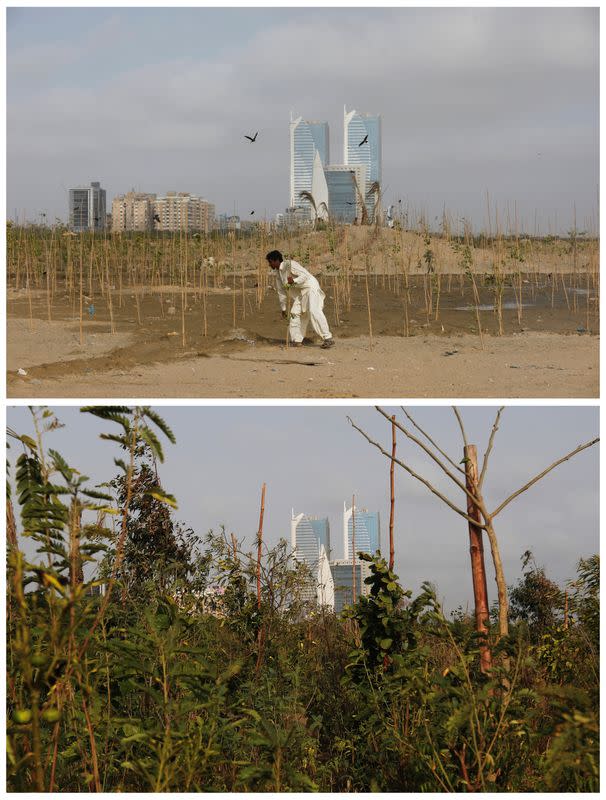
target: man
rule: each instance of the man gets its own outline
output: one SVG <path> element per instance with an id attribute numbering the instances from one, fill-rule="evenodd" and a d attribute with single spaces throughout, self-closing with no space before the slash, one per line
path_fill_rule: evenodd
<path id="1" fill-rule="evenodd" d="M 287 297 L 289 292 L 291 303 L 290 307 L 289 338 L 294 346 L 301 346 L 310 322 L 315 333 L 323 339 L 322 348 L 326 349 L 335 345 L 323 309 L 325 295 L 316 278 L 299 263 L 291 259 L 283 260 L 283 255 L 279 251 L 275 250 L 268 253 L 266 258 L 270 266 L 275 272 L 275 284 L 279 299 L 283 318 L 287 318 Z"/>

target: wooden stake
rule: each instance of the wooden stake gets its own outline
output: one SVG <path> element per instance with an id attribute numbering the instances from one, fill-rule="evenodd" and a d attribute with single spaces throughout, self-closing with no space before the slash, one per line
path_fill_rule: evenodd
<path id="1" fill-rule="evenodd" d="M 356 585 L 355 562 L 355 495 L 352 495 L 352 596 L 353 600 L 352 605 L 356 603 Z"/>
<path id="2" fill-rule="evenodd" d="M 373 348 L 372 318 L 369 292 L 368 273 L 368 259 L 367 261 L 365 273 L 365 284 L 367 304 L 368 315 L 369 333 L 369 348 L 372 352 Z"/>
<path id="3" fill-rule="evenodd" d="M 257 539 L 258 546 L 257 559 L 257 604 L 259 610 L 261 607 L 261 562 L 262 546 L 263 526 L 263 522 L 265 506 L 265 497 L 266 485 L 265 482 L 262 486 L 261 501 L 259 524 Z"/>
<path id="4" fill-rule="evenodd" d="M 265 482 L 262 486 L 259 525 L 257 536 L 258 549 L 257 554 L 257 568 L 256 572 L 257 578 L 257 606 L 259 613 L 261 609 L 261 560 L 262 548 L 263 522 L 265 506 L 265 496 L 266 486 Z M 257 678 L 259 673 L 262 661 L 265 638 L 265 624 L 260 624 L 257 637 L 257 660 L 255 670 L 255 678 Z"/>
<path id="5" fill-rule="evenodd" d="M 489 610 L 486 575 L 483 550 L 482 529 L 469 522 L 470 551 L 475 608 L 476 630 L 481 635 L 480 644 L 480 665 L 482 673 L 487 673 L 491 670 L 492 657 L 488 639 Z M 477 495 L 478 487 L 477 449 L 475 445 L 465 445 L 464 451 L 466 482 L 466 489 L 474 495 Z M 481 523 L 481 513 L 479 507 L 468 494 L 467 499 L 467 512 L 469 516 Z"/>
<path id="6" fill-rule="evenodd" d="M 394 480 L 394 471 L 396 452 L 396 436 L 395 415 L 392 415 L 392 459 L 390 463 L 390 511 L 389 534 L 390 547 L 389 562 L 389 569 L 393 571 L 394 565 L 394 529 L 395 507 Z"/>
<path id="7" fill-rule="evenodd" d="M 83 244 L 82 233 L 80 236 L 80 264 L 79 297 L 79 332 L 80 336 L 79 338 L 81 347 L 83 344 Z"/>

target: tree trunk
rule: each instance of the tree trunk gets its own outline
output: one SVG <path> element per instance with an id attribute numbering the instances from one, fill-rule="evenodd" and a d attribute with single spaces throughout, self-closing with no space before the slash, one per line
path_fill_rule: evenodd
<path id="1" fill-rule="evenodd" d="M 489 611 L 487 586 L 482 537 L 482 528 L 469 522 L 470 551 L 475 609 L 476 630 L 481 637 L 480 642 L 480 665 L 482 673 L 487 673 L 491 670 L 492 658 L 488 639 Z M 466 482 L 466 487 L 475 497 L 477 494 L 477 482 L 478 478 L 477 463 L 477 449 L 475 445 L 468 445 L 464 447 Z M 467 514 L 481 524 L 481 512 L 477 503 L 468 494 L 467 499 Z"/>
<path id="2" fill-rule="evenodd" d="M 482 510 L 486 526 L 486 532 L 490 542 L 492 558 L 495 569 L 495 578 L 497 585 L 499 608 L 499 633 L 501 637 L 507 636 L 509 632 L 508 623 L 508 602 L 507 587 L 497 539 L 492 523 L 491 517 Z"/>
<path id="3" fill-rule="evenodd" d="M 392 415 L 392 459 L 390 463 L 390 511 L 389 534 L 390 540 L 389 569 L 393 571 L 394 565 L 394 529 L 395 507 L 394 484 L 394 468 L 395 464 L 394 460 L 396 455 L 396 436 L 395 415 Z"/>

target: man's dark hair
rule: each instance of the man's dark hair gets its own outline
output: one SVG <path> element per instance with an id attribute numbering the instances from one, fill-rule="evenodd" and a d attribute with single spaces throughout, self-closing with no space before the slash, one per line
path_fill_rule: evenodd
<path id="1" fill-rule="evenodd" d="M 281 262 L 283 261 L 283 257 L 280 251 L 276 250 L 273 250 L 266 255 L 266 259 L 268 262 L 277 261 Z"/>

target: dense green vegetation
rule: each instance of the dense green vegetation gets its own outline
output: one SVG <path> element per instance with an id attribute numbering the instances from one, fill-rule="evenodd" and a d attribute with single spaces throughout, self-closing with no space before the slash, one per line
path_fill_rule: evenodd
<path id="1" fill-rule="evenodd" d="M 17 489 L 8 497 L 7 706 L 8 791 L 598 791 L 599 556 L 580 560 L 577 577 L 563 591 L 524 553 L 522 578 L 511 589 L 511 634 L 497 641 L 496 624 L 490 632 L 494 666 L 489 676 L 480 673 L 474 621 L 461 612 L 447 620 L 430 584 L 414 599 L 379 555 L 370 558 L 370 593 L 339 617 L 323 609 L 308 609 L 304 603 L 305 570 L 294 566 L 284 542 L 265 552 L 260 566 L 261 594 L 257 596 L 257 556 L 243 552 L 237 539 L 211 532 L 203 540 L 174 521 L 174 499 L 160 487 L 155 465 L 162 457 L 161 438 L 174 439 L 163 420 L 148 408 L 105 407 L 87 409 L 108 423 L 104 436 L 117 444 L 119 475 L 99 488 L 45 445 L 45 433 L 61 424 L 48 409 L 35 412 L 36 439 L 10 431 L 9 483 Z"/>

